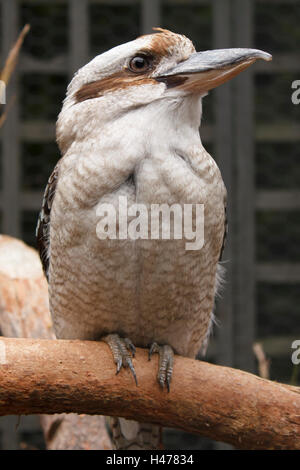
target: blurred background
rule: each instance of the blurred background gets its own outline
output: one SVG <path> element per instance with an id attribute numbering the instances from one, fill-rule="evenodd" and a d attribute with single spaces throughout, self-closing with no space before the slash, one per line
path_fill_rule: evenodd
<path id="1" fill-rule="evenodd" d="M 208 352 L 209 361 L 258 373 L 257 360 L 253 351 L 253 343 L 260 342 L 270 362 L 270 379 L 300 385 L 299 372 L 291 361 L 291 342 L 300 337 L 300 107 L 291 102 L 292 82 L 300 79 L 300 0 L 43 0 L 0 0 L 1 65 L 24 24 L 29 23 L 32 27 L 22 47 L 19 63 L 7 91 L 7 101 L 16 96 L 0 135 L 0 232 L 20 238 L 35 247 L 35 227 L 44 189 L 48 178 L 60 156 L 55 140 L 55 123 L 69 81 L 76 70 L 97 54 L 159 26 L 187 35 L 199 50 L 232 47 L 255 47 L 273 54 L 273 63 L 259 62 L 229 83 L 211 92 L 204 100 L 203 118 L 200 132 L 204 145 L 216 160 L 222 172 L 229 194 L 228 214 L 229 220 L 229 235 L 224 258 L 227 271 L 226 287 L 216 306 L 218 322 Z M 0 449 L 45 448 L 37 417 L 23 417 L 16 430 L 17 417 L 0 418 Z M 173 430 L 166 430 L 165 445 L 167 449 L 220 449 L 228 446 Z"/>

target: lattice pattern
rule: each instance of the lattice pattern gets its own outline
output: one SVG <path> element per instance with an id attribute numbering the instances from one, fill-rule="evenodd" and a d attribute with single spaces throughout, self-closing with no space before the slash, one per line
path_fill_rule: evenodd
<path id="1" fill-rule="evenodd" d="M 300 232 L 300 212 L 295 210 L 296 211 L 261 211 L 257 213 L 256 228 L 257 226 L 257 258 L 259 261 L 280 262 L 300 262 L 300 252 L 299 248 Z"/>
<path id="2" fill-rule="evenodd" d="M 115 46 L 135 39 L 140 33 L 140 23 L 139 19 L 140 13 L 140 7 L 138 3 L 134 4 L 126 5 L 113 5 L 115 6 L 97 4 L 91 5 L 89 9 L 90 27 L 90 51 L 92 56 L 97 55 Z"/>
<path id="3" fill-rule="evenodd" d="M 285 53 L 285 65 L 281 71 L 272 74 L 260 73 L 255 75 L 255 121 L 257 126 L 262 125 L 266 131 L 260 133 L 260 141 L 256 143 L 255 165 L 255 178 L 257 190 L 300 190 L 300 166 L 299 139 L 289 142 L 289 130 L 299 128 L 300 120 L 300 106 L 295 106 L 291 101 L 291 83 L 299 78 L 299 70 L 292 70 L 297 62 L 300 34 L 299 30 L 300 14 L 299 5 L 291 2 L 276 4 L 255 1 L 254 33 L 255 47 L 267 50 L 274 54 L 274 60 L 280 60 Z M 292 284 L 265 282 L 258 282 L 257 287 L 256 303 L 257 315 L 257 336 L 265 341 L 271 352 L 271 378 L 290 382 L 293 370 L 290 358 L 291 337 L 295 338 L 300 335 L 299 320 L 299 283 Z M 299 239 L 300 233 L 299 210 L 274 210 L 260 210 L 256 215 L 256 258 L 258 262 L 300 263 Z M 272 134 L 267 129 L 275 125 Z"/>
<path id="4" fill-rule="evenodd" d="M 62 102 L 65 96 L 68 80 L 66 76 L 49 74 L 26 73 L 24 74 L 20 85 L 21 111 L 21 117 L 24 121 L 29 120 L 49 120 L 56 121 L 57 117 L 62 105 Z"/>
<path id="5" fill-rule="evenodd" d="M 27 23 L 31 24 L 31 32 L 27 37 L 23 49 L 24 53 L 36 58 L 44 60 L 53 58 L 59 55 L 68 53 L 68 38 L 69 20 L 67 3 L 44 2 L 43 4 L 35 4 L 22 1 L 20 9 L 20 26 Z"/>
<path id="6" fill-rule="evenodd" d="M 24 190 L 39 190 L 43 192 L 49 177 L 60 156 L 59 150 L 55 142 L 35 143 L 37 142 L 29 143 L 24 141 L 22 148 L 22 176 L 22 186 Z"/>
<path id="7" fill-rule="evenodd" d="M 257 74 L 255 78 L 255 122 L 258 124 L 281 124 L 292 125 L 300 122 L 300 106 L 295 106 L 291 100 L 292 90 L 291 86 L 293 82 L 299 78 L 299 72 L 290 73 L 286 72 L 271 75 L 263 74 Z"/>
<path id="8" fill-rule="evenodd" d="M 295 2 L 284 2 L 284 0 L 279 4 L 273 4 L 269 2 L 264 3 L 260 1 L 255 1 L 255 11 L 254 22 L 255 26 L 254 35 L 255 43 L 258 48 L 264 47 L 272 53 L 291 53 L 293 52 L 299 54 L 300 30 L 299 31 L 300 15 L 299 3 Z"/>
<path id="9" fill-rule="evenodd" d="M 255 154 L 256 158 L 256 187 L 259 189 L 296 189 L 300 187 L 299 142 L 260 142 L 256 144 L 256 150 Z"/>

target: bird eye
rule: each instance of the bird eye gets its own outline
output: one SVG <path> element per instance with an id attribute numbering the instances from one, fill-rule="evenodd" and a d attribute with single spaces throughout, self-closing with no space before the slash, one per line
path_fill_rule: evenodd
<path id="1" fill-rule="evenodd" d="M 149 58 L 145 56 L 140 55 L 133 58 L 132 58 L 129 64 L 129 67 L 131 71 L 141 73 L 146 71 L 150 69 L 150 62 Z"/>

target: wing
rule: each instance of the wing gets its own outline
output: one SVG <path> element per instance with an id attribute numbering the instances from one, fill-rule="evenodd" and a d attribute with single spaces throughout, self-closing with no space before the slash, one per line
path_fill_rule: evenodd
<path id="1" fill-rule="evenodd" d="M 224 223 L 224 230 L 223 241 L 220 253 L 219 262 L 223 259 L 222 258 L 224 250 L 226 243 L 227 236 L 228 232 L 228 226 L 227 211 L 227 207 L 226 202 L 225 200 L 224 205 L 225 218 Z"/>
<path id="2" fill-rule="evenodd" d="M 36 231 L 38 249 L 44 272 L 48 281 L 48 275 L 50 255 L 50 221 L 51 209 L 55 193 L 58 178 L 58 174 L 59 164 L 57 164 L 48 181 L 45 191 L 42 204 L 42 208 L 39 215 Z"/>

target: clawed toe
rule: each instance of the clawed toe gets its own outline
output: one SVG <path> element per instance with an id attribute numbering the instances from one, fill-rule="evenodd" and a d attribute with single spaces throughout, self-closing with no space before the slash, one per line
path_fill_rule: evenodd
<path id="1" fill-rule="evenodd" d="M 115 364 L 116 364 L 116 374 L 118 374 L 123 367 L 129 367 L 137 386 L 137 379 L 134 367 L 131 358 L 135 356 L 136 349 L 135 347 L 129 338 L 122 338 L 117 334 L 110 334 L 102 338 L 109 346 L 112 352 Z M 154 353 L 159 353 L 159 365 L 157 379 L 162 389 L 166 386 L 169 393 L 170 390 L 170 385 L 172 378 L 174 358 L 174 353 L 172 348 L 168 345 L 159 345 L 154 342 L 149 349 L 149 361 Z"/>
<path id="2" fill-rule="evenodd" d="M 161 346 L 154 342 L 149 349 L 149 361 L 154 353 L 159 353 L 159 366 L 158 370 L 157 379 L 161 387 L 162 388 L 167 387 L 168 393 L 170 390 L 170 385 L 172 378 L 173 367 L 174 359 L 174 354 L 173 350 L 170 346 L 166 345 Z"/>
<path id="3" fill-rule="evenodd" d="M 122 367 L 129 367 L 137 385 L 137 379 L 131 356 L 131 354 L 133 358 L 135 356 L 136 348 L 128 337 L 124 339 L 117 334 L 109 334 L 101 339 L 106 342 L 109 346 L 113 354 L 114 361 L 117 367 L 116 370 L 116 374 L 118 374 Z"/>

